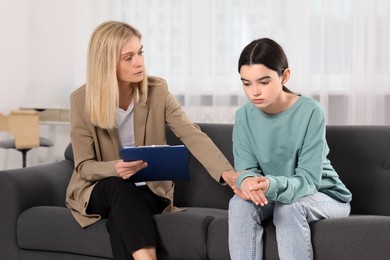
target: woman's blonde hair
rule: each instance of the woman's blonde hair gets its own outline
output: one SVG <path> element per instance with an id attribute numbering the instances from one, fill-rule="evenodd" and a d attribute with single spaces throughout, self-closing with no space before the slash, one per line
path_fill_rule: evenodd
<path id="1" fill-rule="evenodd" d="M 137 29 L 126 23 L 115 21 L 108 21 L 99 25 L 94 31 L 90 38 L 87 57 L 86 94 L 86 111 L 92 124 L 104 129 L 116 128 L 117 110 L 119 103 L 119 92 L 117 74 L 117 67 L 119 63 L 121 51 L 124 45 L 133 37 L 137 37 L 141 39 L 142 35 Z M 145 72 L 144 79 L 138 83 L 134 83 L 134 97 L 136 102 L 141 102 L 146 103 L 147 95 L 147 77 Z M 140 100 L 140 94 L 143 94 L 143 100 Z"/>

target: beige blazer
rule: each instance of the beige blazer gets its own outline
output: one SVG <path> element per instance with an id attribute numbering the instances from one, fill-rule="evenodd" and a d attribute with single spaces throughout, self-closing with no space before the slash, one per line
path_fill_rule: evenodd
<path id="1" fill-rule="evenodd" d="M 72 211 L 73 216 L 82 227 L 86 227 L 100 220 L 101 215 L 91 215 L 86 213 L 90 196 L 94 186 L 99 180 L 112 176 L 118 176 L 114 168 L 120 157 L 120 148 L 117 129 L 108 130 L 99 128 L 92 125 L 85 112 L 85 85 L 71 93 L 71 141 L 73 149 L 75 165 L 73 174 L 67 189 L 66 204 Z M 165 131 L 166 125 L 175 133 L 188 148 L 191 153 L 198 159 L 214 179 L 219 182 L 224 171 L 234 169 L 231 165 L 207 135 L 200 131 L 198 126 L 192 123 L 182 109 L 180 105 L 168 90 L 166 82 L 162 78 L 148 77 L 148 101 L 146 105 L 142 105 L 135 102 L 134 113 L 134 133 L 136 146 L 159 144 L 166 144 Z M 163 212 L 170 212 L 177 210 L 173 205 L 173 199 L 174 183 L 170 181 L 147 182 L 148 187 L 156 194 L 166 199 L 169 206 Z"/>

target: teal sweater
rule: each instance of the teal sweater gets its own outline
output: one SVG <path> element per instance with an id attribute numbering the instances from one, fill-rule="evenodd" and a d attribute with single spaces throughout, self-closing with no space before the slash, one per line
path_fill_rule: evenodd
<path id="1" fill-rule="evenodd" d="M 325 137 L 326 124 L 324 111 L 318 102 L 308 97 L 301 96 L 296 103 L 287 110 L 281 113 L 272 115 L 264 113 L 249 102 L 236 112 L 235 123 L 233 133 L 233 141 L 234 163 L 236 171 L 244 171 L 236 181 L 239 188 L 242 180 L 249 176 L 263 175 L 269 179 L 270 186 L 265 194 L 268 199 L 284 203 L 290 203 L 300 198 L 319 191 L 343 202 L 351 202 L 352 196 L 350 192 L 342 182 L 327 157 L 329 150 Z"/>

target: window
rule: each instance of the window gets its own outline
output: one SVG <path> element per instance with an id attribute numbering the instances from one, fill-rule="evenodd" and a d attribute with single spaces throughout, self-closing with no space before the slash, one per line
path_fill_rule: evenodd
<path id="1" fill-rule="evenodd" d="M 388 48 L 390 44 L 390 3 L 385 0 L 364 1 L 360 0 L 299 0 L 295 1 L 251 0 L 242 1 L 230 0 L 147 0 L 143 1 L 131 0 L 122 0 L 123 20 L 136 26 L 143 34 L 145 49 L 146 64 L 149 74 L 163 77 L 167 80 L 172 93 L 176 95 L 194 121 L 233 122 L 235 110 L 246 102 L 241 86 L 237 69 L 238 58 L 241 51 L 251 40 L 262 37 L 269 37 L 281 44 L 287 55 L 293 75 L 287 85 L 290 89 L 318 99 L 325 107 L 329 124 L 381 124 L 390 123 L 388 112 L 390 108 L 387 101 L 390 94 L 390 54 Z"/>

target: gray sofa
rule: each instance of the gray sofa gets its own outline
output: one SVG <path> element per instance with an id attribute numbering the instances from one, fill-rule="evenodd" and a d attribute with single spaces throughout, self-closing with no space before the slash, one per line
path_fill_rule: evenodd
<path id="1" fill-rule="evenodd" d="M 72 151 L 70 146 L 65 150 L 65 160 L 50 164 L 20 169 L 0 171 L 0 258 L 9 260 L 17 259 L 110 259 L 112 255 L 104 220 L 84 230 L 79 227 L 64 204 L 66 188 L 73 169 Z M 327 126 L 327 137 L 331 151 L 329 156 L 341 178 L 353 194 L 352 215 L 347 218 L 320 221 L 311 225 L 315 259 L 320 260 L 331 260 L 346 259 L 351 260 L 368 259 L 373 260 L 390 259 L 390 126 Z M 184 212 L 156 215 L 155 218 L 162 244 L 158 259 L 229 259 L 227 209 L 232 193 L 228 187 L 220 185 L 213 180 L 195 159 L 190 159 L 191 181 L 176 182 L 175 197 L 175 205 L 189 208 Z M 203 131 L 209 135 L 230 161 L 232 161 L 231 142 L 232 125 L 222 124 L 199 124 Z M 265 259 L 278 259 L 274 227 L 271 220 L 265 223 Z M 169 144 L 181 143 L 171 132 L 166 131 Z"/>

